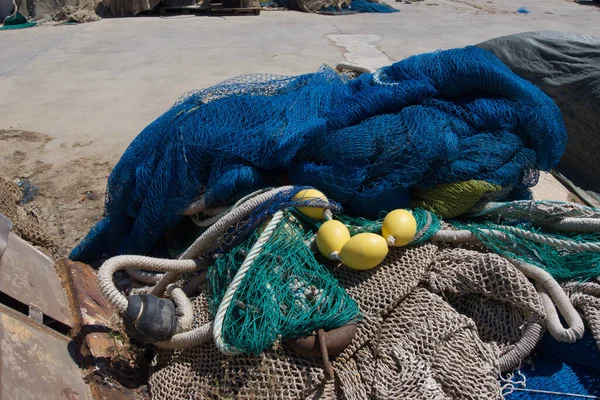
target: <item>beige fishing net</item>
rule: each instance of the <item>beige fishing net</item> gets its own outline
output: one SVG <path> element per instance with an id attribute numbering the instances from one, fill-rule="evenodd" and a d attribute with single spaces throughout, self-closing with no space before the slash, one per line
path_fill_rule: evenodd
<path id="1" fill-rule="evenodd" d="M 512 363 L 520 361 L 518 350 L 528 329 L 543 321 L 545 317 L 541 301 L 533 285 L 511 263 L 497 255 L 463 248 L 427 244 L 419 247 L 402 249 L 392 248 L 386 260 L 377 268 L 366 271 L 356 271 L 340 266 L 333 271 L 340 283 L 358 303 L 364 315 L 354 340 L 333 362 L 335 378 L 325 383 L 321 360 L 299 356 L 284 346 L 277 347 L 259 356 L 223 356 L 212 342 L 186 350 L 158 350 L 150 380 L 151 394 L 154 399 L 253 398 L 296 399 L 336 398 L 343 399 L 491 399 L 500 398 L 499 373 Z M 200 295 L 193 299 L 196 327 L 210 320 L 203 286 Z"/>
<path id="2" fill-rule="evenodd" d="M 0 178 L 0 213 L 3 214 L 11 220 L 13 225 L 13 231 L 27 241 L 51 252 L 55 251 L 57 247 L 55 242 L 39 225 L 36 219 L 27 212 L 27 210 L 19 205 L 19 201 L 22 195 L 21 191 L 17 185 L 3 178 Z"/>
<path id="3" fill-rule="evenodd" d="M 597 278 L 596 280 L 583 283 L 577 283 L 575 282 L 564 285 L 564 291 L 568 294 L 571 301 L 574 306 L 581 311 L 598 346 L 600 347 L 600 279 Z"/>

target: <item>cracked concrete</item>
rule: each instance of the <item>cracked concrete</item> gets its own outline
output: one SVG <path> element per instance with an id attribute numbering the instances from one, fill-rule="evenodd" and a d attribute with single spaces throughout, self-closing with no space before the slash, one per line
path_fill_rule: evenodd
<path id="1" fill-rule="evenodd" d="M 498 36 L 533 30 L 569 31 L 600 36 L 600 9 L 566 0 L 460 0 L 427 0 L 410 4 L 390 2 L 402 12 L 391 14 L 363 14 L 343 16 L 314 15 L 288 11 L 265 11 L 259 16 L 244 16 L 220 18 L 187 16 L 163 18 L 151 17 L 109 19 L 87 24 L 34 28 L 0 33 L 0 128 L 39 131 L 54 137 L 36 156 L 40 162 L 53 164 L 57 168 L 66 168 L 72 160 L 82 157 L 94 157 L 101 162 L 115 163 L 130 142 L 144 127 L 168 108 L 185 92 L 210 86 L 235 75 L 250 73 L 267 73 L 293 75 L 315 71 L 323 63 L 334 64 L 341 61 L 352 61 L 376 67 L 418 53 L 473 44 Z M 526 4 L 531 14 L 518 14 L 516 10 Z M 90 143 L 82 147 L 75 143 Z"/>

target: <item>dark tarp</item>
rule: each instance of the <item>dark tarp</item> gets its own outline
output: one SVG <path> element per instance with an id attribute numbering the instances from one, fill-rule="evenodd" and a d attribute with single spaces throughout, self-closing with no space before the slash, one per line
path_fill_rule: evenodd
<path id="1" fill-rule="evenodd" d="M 587 193 L 600 200 L 600 133 L 600 38 L 576 34 L 553 32 L 530 32 L 496 38 L 476 45 L 493 53 L 512 69 L 517 74 L 535 84 L 554 100 L 562 112 L 569 138 L 565 153 L 556 169 L 578 187 L 596 193 Z"/>

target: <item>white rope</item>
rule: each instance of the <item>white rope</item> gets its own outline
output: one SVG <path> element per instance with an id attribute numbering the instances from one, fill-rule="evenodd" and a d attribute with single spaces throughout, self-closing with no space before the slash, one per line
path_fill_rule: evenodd
<path id="1" fill-rule="evenodd" d="M 336 261 L 342 261 L 341 256 L 339 251 L 334 251 L 330 253 L 328 258 L 331 260 Z"/>
<path id="2" fill-rule="evenodd" d="M 232 207 L 224 208 L 220 208 L 218 212 L 214 215 L 206 219 L 202 220 L 200 219 L 199 214 L 195 214 L 191 215 L 192 221 L 197 225 L 201 227 L 207 227 L 212 225 L 228 213 L 233 209 L 238 207 L 245 202 L 255 197 L 260 194 L 267 192 L 275 188 L 270 187 L 258 190 L 240 198 Z M 201 212 L 207 216 L 209 210 L 205 209 Z"/>
<path id="3" fill-rule="evenodd" d="M 547 329 L 555 339 L 564 342 L 572 343 L 583 336 L 584 330 L 583 321 L 571 303 L 563 289 L 553 277 L 549 273 L 538 267 L 525 262 L 509 258 L 506 258 L 527 277 L 534 280 L 538 285 L 538 290 L 547 315 L 546 324 Z M 454 230 L 444 230 L 436 233 L 431 240 L 457 243 L 461 242 L 478 241 L 477 237 L 471 232 L 466 230 L 452 231 Z M 489 230 L 481 230 L 486 234 L 497 238 L 504 241 L 511 241 L 509 236 L 499 231 Z M 569 326 L 566 330 L 561 324 L 556 309 L 557 307 Z"/>
<path id="4" fill-rule="evenodd" d="M 522 360 L 529 356 L 542 337 L 544 332 L 543 326 L 537 322 L 530 322 L 526 324 L 522 337 L 512 346 L 511 350 L 499 357 L 499 368 L 501 372 L 509 371 L 518 367 Z"/>
<path id="5" fill-rule="evenodd" d="M 510 262 L 526 276 L 536 282 L 538 289 L 546 314 L 546 327 L 551 335 L 557 340 L 561 342 L 573 343 L 582 337 L 585 329 L 584 324 L 580 316 L 573 306 L 564 290 L 558 283 L 549 273 L 538 267 L 523 261 L 507 258 Z M 569 328 L 565 329 L 560 322 L 556 307 L 564 318 Z"/>
<path id="6" fill-rule="evenodd" d="M 547 228 L 560 232 L 600 232 L 600 219 L 596 218 L 582 218 L 568 217 L 560 220 L 549 223 L 540 224 Z"/>
<path id="7" fill-rule="evenodd" d="M 192 327 L 194 318 L 193 311 L 193 307 L 191 302 L 182 289 L 173 284 L 168 286 L 166 291 L 169 296 L 176 306 L 177 328 L 177 333 L 188 331 Z"/>
<path id="8" fill-rule="evenodd" d="M 177 260 L 161 259 L 143 256 L 136 256 L 126 255 L 113 257 L 106 261 L 100 268 L 98 274 L 98 281 L 99 287 L 104 296 L 116 309 L 119 313 L 123 314 L 126 312 L 128 303 L 127 299 L 116 287 L 113 280 L 113 276 L 116 271 L 130 268 L 133 269 L 142 269 L 152 271 L 173 271 L 179 273 L 196 271 L 205 268 L 206 264 L 201 260 L 194 259 L 190 260 Z"/>
<path id="9" fill-rule="evenodd" d="M 550 245 L 554 247 L 571 251 L 585 251 L 600 252 L 600 242 L 579 243 L 574 241 L 554 238 L 539 234 L 523 229 L 507 226 L 502 226 L 502 228 L 517 236 L 539 243 Z M 439 241 L 455 243 L 475 241 L 480 241 L 473 232 L 466 230 L 439 230 L 432 238 L 433 241 Z M 505 242 L 513 242 L 512 238 L 504 232 L 490 229 L 479 229 L 484 234 L 490 236 Z"/>
<path id="10" fill-rule="evenodd" d="M 292 186 L 284 186 L 260 194 L 252 198 L 238 207 L 234 208 L 230 212 L 209 228 L 178 258 L 181 259 L 197 258 L 201 254 L 211 250 L 216 244 L 216 243 L 229 228 L 249 216 L 254 209 L 263 203 L 269 200 L 279 193 L 292 189 Z"/>
<path id="11" fill-rule="evenodd" d="M 205 210 L 206 208 L 204 195 L 202 195 L 202 197 L 198 200 L 189 205 L 184 212 L 183 215 L 189 216 L 192 215 L 197 214 Z"/>
<path id="12" fill-rule="evenodd" d="M 394 236 L 392 235 L 388 235 L 386 239 L 386 242 L 389 247 L 393 247 L 395 244 L 396 240 Z"/>
<path id="13" fill-rule="evenodd" d="M 175 334 L 171 339 L 164 341 L 155 343 L 154 345 L 163 349 L 184 349 L 194 347 L 210 341 L 213 322 L 209 322 L 199 327 L 186 332 Z"/>
<path id="14" fill-rule="evenodd" d="M 285 186 L 261 193 L 251 198 L 239 206 L 234 208 L 210 227 L 199 237 L 194 242 L 179 258 L 180 260 L 184 259 L 197 258 L 201 255 L 215 248 L 219 239 L 234 225 L 248 217 L 256 207 L 269 200 L 281 192 L 292 189 L 292 186 Z M 163 277 L 154 287 L 151 294 L 161 297 L 168 284 L 173 283 L 178 278 L 179 274 L 175 272 L 168 272 Z"/>
<path id="15" fill-rule="evenodd" d="M 199 214 L 195 214 L 190 216 L 190 217 L 195 224 L 200 227 L 208 227 L 212 225 L 229 212 L 232 209 L 228 209 L 225 211 L 217 214 L 213 216 L 206 219 L 200 219 Z"/>
<path id="16" fill-rule="evenodd" d="M 284 211 L 278 211 L 273 217 L 264 230 L 257 241 L 253 246 L 248 255 L 245 259 L 229 286 L 220 304 L 215 318 L 213 330 L 213 337 L 218 349 L 223 353 L 229 355 L 240 354 L 240 351 L 234 347 L 227 344 L 223 339 L 222 332 L 224 319 L 237 289 L 240 285 L 248 271 L 262 250 L 264 246 L 271 237 L 275 229 L 283 217 Z"/>
<path id="17" fill-rule="evenodd" d="M 579 243 L 574 241 L 555 238 L 539 234 L 523 229 L 510 226 L 502 226 L 502 229 L 506 230 L 520 237 L 525 238 L 538 243 L 547 244 L 557 248 L 566 249 L 570 251 L 585 251 L 600 252 L 600 243 L 598 242 Z"/>

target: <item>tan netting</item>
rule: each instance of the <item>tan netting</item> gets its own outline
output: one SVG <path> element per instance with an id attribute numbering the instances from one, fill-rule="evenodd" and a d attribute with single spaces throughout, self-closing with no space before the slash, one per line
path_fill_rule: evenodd
<path id="1" fill-rule="evenodd" d="M 387 258 L 378 268 L 361 272 L 339 267 L 333 271 L 340 283 L 359 304 L 364 316 L 354 341 L 333 361 L 335 380 L 323 384 L 324 375 L 320 359 L 300 357 L 287 348 L 278 347 L 257 358 L 242 356 L 230 357 L 221 355 L 213 342 L 187 350 L 159 350 L 150 379 L 152 398 L 157 399 L 248 398 L 299 399 L 331 398 L 350 399 L 382 398 L 405 399 L 492 399 L 501 397 L 498 378 L 500 371 L 500 357 L 510 351 L 523 334 L 523 327 L 528 322 L 543 321 L 545 316 L 540 298 L 532 284 L 511 264 L 499 256 L 477 251 L 427 244 L 419 247 L 403 249 L 392 248 Z M 206 297 L 202 294 L 193 299 L 196 327 L 209 321 Z"/>
<path id="2" fill-rule="evenodd" d="M 23 207 L 18 204 L 21 197 L 21 191 L 17 185 L 3 178 L 0 178 L 0 213 L 3 214 L 11 220 L 13 225 L 13 231 L 24 239 L 35 245 L 47 250 L 51 252 L 55 252 L 57 248 L 55 241 L 39 226 L 35 218 L 29 215 Z"/>
<path id="3" fill-rule="evenodd" d="M 584 317 L 597 344 L 600 348 L 600 279 L 597 278 L 595 281 L 580 283 L 571 283 L 564 285 L 565 292 L 569 295 L 571 301 L 574 306 L 583 312 Z"/>

